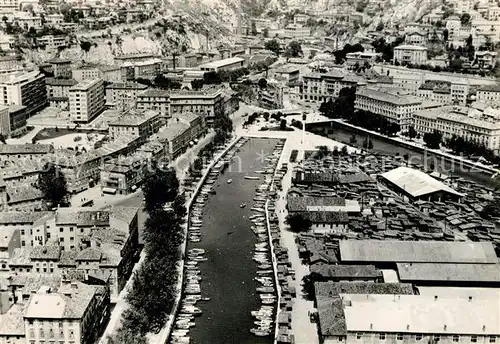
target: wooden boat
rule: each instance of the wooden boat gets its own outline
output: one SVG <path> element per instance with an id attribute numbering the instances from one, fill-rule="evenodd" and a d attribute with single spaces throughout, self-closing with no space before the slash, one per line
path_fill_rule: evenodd
<path id="1" fill-rule="evenodd" d="M 246 207 L 246 204 L 245 203 L 241 203 L 240 206 L 240 208 L 242 208 Z"/>
<path id="2" fill-rule="evenodd" d="M 232 179 L 230 179 L 226 181 L 228 182 L 226 183 L 231 184 L 232 183 Z"/>
<path id="3" fill-rule="evenodd" d="M 244 176 L 244 179 L 251 180 L 258 180 L 261 178 L 257 176 Z"/>

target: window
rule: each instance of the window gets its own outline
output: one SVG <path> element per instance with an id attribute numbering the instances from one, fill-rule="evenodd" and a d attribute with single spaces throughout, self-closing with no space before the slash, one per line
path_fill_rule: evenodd
<path id="1" fill-rule="evenodd" d="M 415 340 L 417 341 L 421 341 L 423 339 L 423 335 L 421 334 L 416 334 L 415 336 Z"/>
<path id="2" fill-rule="evenodd" d="M 358 332 L 356 335 L 356 339 L 360 340 L 361 338 L 362 340 L 363 334 L 363 333 Z"/>
<path id="3" fill-rule="evenodd" d="M 472 337 L 471 335 L 471 342 L 476 343 L 477 341 L 477 336 L 473 335 Z"/>
<path id="4" fill-rule="evenodd" d="M 496 341 L 496 336 L 490 336 L 489 339 L 489 343 L 495 343 Z"/>
<path id="5" fill-rule="evenodd" d="M 396 337 L 397 340 L 400 341 L 404 339 L 403 334 L 399 333 L 398 333 Z"/>
<path id="6" fill-rule="evenodd" d="M 380 333 L 379 336 L 379 340 L 385 340 L 386 338 L 386 334 L 384 333 Z"/>
<path id="7" fill-rule="evenodd" d="M 458 335 L 453 335 L 452 338 L 453 342 L 459 342 L 460 338 L 460 336 Z"/>
<path id="8" fill-rule="evenodd" d="M 438 335 L 434 335 L 434 340 L 435 342 L 439 342 L 440 338 L 440 336 Z"/>

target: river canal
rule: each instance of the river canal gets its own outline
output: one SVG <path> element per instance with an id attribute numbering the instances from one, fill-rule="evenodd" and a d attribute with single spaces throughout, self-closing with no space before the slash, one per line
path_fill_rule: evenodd
<path id="1" fill-rule="evenodd" d="M 256 289 L 258 285 L 255 280 L 257 265 L 252 259 L 257 240 L 251 229 L 249 217 L 253 213 L 250 209 L 256 193 L 256 187 L 263 181 L 243 179 L 245 175 L 254 174 L 265 162 L 263 157 L 272 153 L 278 139 L 250 139 L 235 156 L 230 167 L 223 173 L 219 175 L 214 185 L 216 195 L 210 195 L 203 209 L 203 220 L 201 241 L 197 243 L 188 243 L 188 249 L 199 248 L 206 250 L 204 256 L 209 259 L 199 265 L 201 272 L 201 293 L 203 297 L 209 297 L 210 301 L 196 304 L 202 311 L 202 315 L 195 319 L 196 326 L 191 328 L 189 334 L 192 344 L 271 344 L 274 336 L 258 337 L 248 331 L 255 326 L 251 312 L 259 309 L 261 305 Z M 245 208 L 239 208 L 242 203 L 248 204 Z M 232 184 L 226 183 L 232 178 Z"/>
<path id="2" fill-rule="evenodd" d="M 410 162 L 423 165 L 430 169 L 433 169 L 445 174 L 459 176 L 486 186 L 493 186 L 493 181 L 489 175 L 478 170 L 461 165 L 458 161 L 454 164 L 446 160 L 427 151 L 425 154 L 422 152 L 397 145 L 389 141 L 376 136 L 370 135 L 369 137 L 373 144 L 372 152 L 394 155 L 398 154 L 402 156 L 406 154 L 411 158 Z M 314 123 L 307 125 L 307 130 L 320 135 L 325 136 L 334 140 L 345 143 L 358 148 L 362 148 L 363 141 L 368 135 L 362 132 L 358 132 L 354 129 L 347 128 L 335 123 Z M 358 142 L 354 144 L 350 143 L 350 139 L 354 133 Z"/>

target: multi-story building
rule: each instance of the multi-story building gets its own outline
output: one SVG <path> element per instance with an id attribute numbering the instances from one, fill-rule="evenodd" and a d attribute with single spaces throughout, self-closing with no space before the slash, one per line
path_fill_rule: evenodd
<path id="1" fill-rule="evenodd" d="M 150 109 L 151 110 L 159 111 L 163 117 L 168 117 L 170 114 L 170 103 L 169 92 L 165 90 L 157 89 L 146 89 L 146 90 L 138 94 L 136 102 L 137 106 L 137 109 L 142 110 Z"/>
<path id="2" fill-rule="evenodd" d="M 208 63 L 202 64 L 197 67 L 202 71 L 209 72 L 213 71 L 216 72 L 224 70 L 227 71 L 238 69 L 244 67 L 244 59 L 237 57 L 233 57 L 225 59 L 214 61 Z"/>
<path id="3" fill-rule="evenodd" d="M 10 137 L 17 137 L 22 136 L 26 132 L 27 128 L 27 122 L 26 107 L 21 105 L 9 105 L 10 128 Z"/>
<path id="4" fill-rule="evenodd" d="M 18 56 L 13 56 L 7 55 L 9 56 L 1 56 L 0 59 L 0 74 L 9 74 L 14 72 L 18 72 L 23 70 L 23 64 L 24 62 L 22 58 Z"/>
<path id="5" fill-rule="evenodd" d="M 22 105 L 26 107 L 26 113 L 28 117 L 30 117 L 37 112 L 44 108 L 47 104 L 47 95 L 44 75 L 38 71 L 33 71 L 31 72 L 21 72 L 8 75 L 0 82 L 0 104 L 9 105 Z"/>
<path id="6" fill-rule="evenodd" d="M 151 79 L 160 73 L 163 60 L 157 58 L 153 58 L 153 59 L 122 63 L 120 67 L 121 77 L 121 81 L 130 81 L 138 79 L 138 78 Z"/>
<path id="7" fill-rule="evenodd" d="M 306 38 L 311 36 L 311 31 L 310 27 L 307 27 L 300 24 L 289 24 L 289 25 L 285 27 L 284 32 L 285 37 L 289 37 L 297 39 Z"/>
<path id="8" fill-rule="evenodd" d="M 170 94 L 170 112 L 171 116 L 182 113 L 189 112 L 204 116 L 207 124 L 212 124 L 216 116 L 223 114 L 225 109 L 224 102 L 224 96 L 220 88 L 214 87 L 209 88 L 198 91 L 175 91 Z"/>
<path id="9" fill-rule="evenodd" d="M 64 22 L 64 16 L 61 14 L 46 14 L 45 17 L 46 23 L 53 26 L 58 26 Z"/>
<path id="10" fill-rule="evenodd" d="M 299 94 L 300 100 L 316 102 L 320 103 L 338 97 L 340 90 L 346 87 L 355 87 L 364 83 L 357 78 L 355 78 L 350 75 L 345 75 L 342 71 L 334 70 L 328 73 L 322 74 L 315 73 L 309 74 L 303 76 L 303 85 L 299 87 Z"/>
<path id="11" fill-rule="evenodd" d="M 415 32 L 410 32 L 405 35 L 405 43 L 409 45 L 412 45 L 423 46 L 427 43 L 427 39 L 428 37 L 427 33 L 418 31 L 413 31 Z"/>
<path id="12" fill-rule="evenodd" d="M 489 69 L 494 67 L 496 63 L 497 52 L 485 51 L 476 51 L 475 54 L 475 59 L 477 59 L 478 67 L 483 68 Z"/>
<path id="13" fill-rule="evenodd" d="M 130 156 L 117 158 L 106 161 L 101 168 L 100 178 L 100 182 L 103 192 L 114 194 L 128 194 L 134 192 L 143 180 L 146 173 L 148 164 L 150 161 L 146 158 L 137 154 Z"/>
<path id="14" fill-rule="evenodd" d="M 109 136 L 111 140 L 113 140 L 124 134 L 139 138 L 143 143 L 150 136 L 157 131 L 161 125 L 160 112 L 153 110 L 138 110 L 132 109 L 125 112 L 118 118 L 114 121 L 108 124 L 109 128 Z"/>
<path id="15" fill-rule="evenodd" d="M 100 72 L 100 75 L 103 80 L 107 82 L 117 83 L 122 82 L 122 77 L 121 70 L 119 66 L 109 65 L 102 65 L 98 67 L 98 68 Z"/>
<path id="16" fill-rule="evenodd" d="M 46 35 L 41 37 L 37 38 L 37 42 L 42 45 L 44 45 L 46 50 L 54 50 L 60 47 L 67 46 L 68 44 L 67 36 L 63 35 L 57 35 L 59 36 L 51 35 Z"/>
<path id="17" fill-rule="evenodd" d="M 9 107 L 5 105 L 0 105 L 0 134 L 4 137 L 9 137 L 10 135 L 10 118 Z"/>
<path id="18" fill-rule="evenodd" d="M 357 89 L 355 104 L 355 109 L 367 111 L 383 116 L 393 123 L 397 123 L 403 131 L 408 129 L 408 128 L 412 123 L 413 114 L 417 111 L 421 109 L 422 101 L 420 98 L 412 96 L 399 94 L 393 90 L 382 90 L 371 88 L 362 87 Z"/>
<path id="19" fill-rule="evenodd" d="M 69 93 L 69 102 L 70 114 L 72 121 L 86 123 L 90 122 L 95 118 L 103 111 L 105 107 L 104 84 L 101 79 L 97 79 L 93 80 L 85 80 L 70 88 Z"/>
<path id="20" fill-rule="evenodd" d="M 422 46 L 414 45 L 401 45 L 394 48 L 394 63 L 398 62 L 400 63 L 404 63 L 416 65 L 426 64 L 428 59 L 427 54 L 427 48 Z"/>
<path id="21" fill-rule="evenodd" d="M 19 8 L 19 1 L 17 0 L 0 0 L 0 12 L 3 13 L 12 13 L 18 10 Z"/>
<path id="22" fill-rule="evenodd" d="M 498 114 L 498 110 L 490 109 L 487 111 L 482 112 L 478 110 L 461 106 L 444 106 L 436 108 L 417 111 L 414 115 L 414 127 L 421 135 L 437 130 L 442 133 L 443 139 L 449 139 L 454 135 L 479 143 L 498 154 L 500 150 L 500 122 L 496 117 Z"/>
<path id="23" fill-rule="evenodd" d="M 203 117 L 192 113 L 187 114 L 183 113 L 184 114 L 177 114 L 172 117 L 166 127 L 162 128 L 156 135 L 155 138 L 164 145 L 167 158 L 173 160 L 189 147 L 190 143 L 199 137 L 205 130 Z M 200 117 L 198 119 L 194 117 Z"/>
<path id="24" fill-rule="evenodd" d="M 16 12 L 14 15 L 14 22 L 17 22 L 18 26 L 27 31 L 32 28 L 36 30 L 38 30 L 42 28 L 42 21 L 40 16 L 32 16 L 30 13 L 26 12 Z"/>
<path id="25" fill-rule="evenodd" d="M 57 343 L 69 343 L 82 344 L 95 342 L 98 338 L 100 332 L 105 327 L 110 315 L 110 295 L 108 286 L 98 286 L 90 285 L 79 282 L 71 282 L 53 290 L 47 286 L 43 286 L 34 294 L 30 298 L 27 304 L 24 317 L 25 343 Z"/>
<path id="26" fill-rule="evenodd" d="M 55 78 L 60 78 L 67 79 L 71 78 L 72 74 L 71 64 L 71 60 L 58 58 L 54 58 L 46 62 L 52 66 L 52 70 Z"/>
<path id="27" fill-rule="evenodd" d="M 468 81 L 466 80 L 462 80 L 464 81 L 452 82 L 451 85 L 451 101 L 455 104 L 462 105 L 460 106 L 464 106 L 466 105 L 468 96 L 470 92 L 470 86 Z"/>
<path id="28" fill-rule="evenodd" d="M 15 163 L 18 159 L 22 158 L 34 160 L 35 159 L 40 159 L 45 157 L 49 154 L 54 152 L 54 148 L 52 145 L 44 144 L 9 144 L 7 145 L 0 145 L 0 163 Z"/>
<path id="29" fill-rule="evenodd" d="M 139 94 L 148 88 L 147 85 L 142 84 L 134 82 L 127 82 L 123 83 L 113 83 L 106 86 L 106 106 L 121 110 L 135 107 L 138 94 Z"/>
<path id="30" fill-rule="evenodd" d="M 477 101 L 487 103 L 496 104 L 500 104 L 500 85 L 487 85 L 477 89 L 476 93 L 476 97 Z"/>
<path id="31" fill-rule="evenodd" d="M 13 35 L 0 34 L 0 48 L 4 51 L 9 51 L 13 49 L 15 45 L 15 39 Z M 0 11 L 1 13 L 1 9 L 0 7 Z"/>
<path id="32" fill-rule="evenodd" d="M 99 79 L 101 76 L 100 70 L 96 67 L 91 65 L 82 65 L 82 66 L 72 69 L 72 78 L 78 81 L 78 82 L 82 82 L 88 80 L 92 80 Z"/>
<path id="33" fill-rule="evenodd" d="M 476 343 L 481 344 L 496 343 L 500 334 L 500 321 L 497 302 L 487 298 L 438 296 L 434 295 L 360 294 L 341 294 L 336 300 L 323 297 L 320 303 L 320 319 L 322 339 L 324 344 L 339 343 L 353 344 L 358 343 L 366 344 L 399 343 L 420 343 L 437 342 L 449 344 L 456 343 Z M 479 317 L 477 322 L 473 314 L 491 314 L 487 317 Z"/>
<path id="34" fill-rule="evenodd" d="M 69 106 L 69 97 L 70 89 L 74 86 L 78 84 L 77 80 L 71 79 L 47 78 L 46 81 L 47 92 L 49 104 L 52 106 L 56 106 L 65 109 Z"/>
<path id="35" fill-rule="evenodd" d="M 437 102 L 443 104 L 452 104 L 451 89 L 451 82 L 427 81 L 419 87 L 417 95 L 424 100 L 428 101 Z"/>

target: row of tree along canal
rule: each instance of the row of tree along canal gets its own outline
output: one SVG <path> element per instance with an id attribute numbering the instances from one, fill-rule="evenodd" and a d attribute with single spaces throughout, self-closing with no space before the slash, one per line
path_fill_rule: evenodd
<path id="1" fill-rule="evenodd" d="M 175 325 L 170 339 L 170 343 L 239 343 L 244 344 L 257 343 L 267 344 L 273 341 L 274 326 L 273 321 L 276 310 L 276 294 L 265 223 L 264 205 L 266 198 L 266 185 L 270 184 L 283 144 L 279 139 L 250 139 L 246 138 L 239 141 L 210 172 L 190 210 L 190 219 L 182 301 L 175 320 Z"/>
<path id="2" fill-rule="evenodd" d="M 362 144 L 367 141 L 372 142 L 368 151 L 379 154 L 398 155 L 403 156 L 408 159 L 410 163 L 422 165 L 429 170 L 434 170 L 452 176 L 459 176 L 486 186 L 494 186 L 496 181 L 491 178 L 491 174 L 486 173 L 476 168 L 465 166 L 458 161 L 451 161 L 432 152 L 427 150 L 423 151 L 400 144 L 388 138 L 368 134 L 362 130 L 346 126 L 338 122 L 320 122 L 307 124 L 306 129 L 309 131 L 358 148 L 368 148 Z M 355 142 L 352 137 L 356 138 Z"/>

